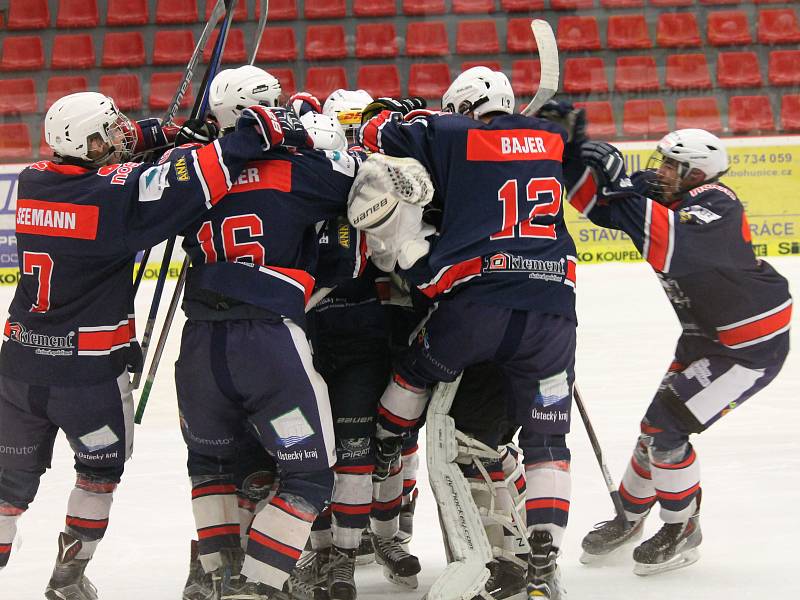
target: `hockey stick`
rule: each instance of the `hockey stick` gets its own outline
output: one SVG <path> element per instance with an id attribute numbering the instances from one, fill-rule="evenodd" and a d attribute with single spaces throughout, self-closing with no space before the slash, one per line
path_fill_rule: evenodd
<path id="1" fill-rule="evenodd" d="M 625 514 L 625 510 L 618 490 L 604 461 L 602 450 L 580 394 L 577 385 L 573 385 L 573 396 L 592 446 L 612 501 L 617 516 L 622 522 L 627 530 L 631 525 Z"/>
<path id="2" fill-rule="evenodd" d="M 214 29 L 225 11 L 225 0 L 217 0 L 207 23 L 203 30 L 186 67 L 183 78 L 162 120 L 163 124 L 170 124 L 176 114 L 194 76 L 195 71 L 201 55 Z M 143 277 L 144 271 L 152 249 L 148 248 L 144 251 L 134 283 L 133 290 L 133 297 L 137 293 Z"/>
<path id="3" fill-rule="evenodd" d="M 231 25 L 237 0 L 224 0 L 224 8 L 228 11 L 222 24 L 207 68 L 190 115 L 192 119 L 201 118 L 206 113 L 208 105 L 208 86 L 215 76 L 221 60 L 229 29 Z M 173 237 L 167 241 L 151 305 L 141 343 L 143 358 L 143 366 L 146 359 L 159 307 L 175 244 L 177 239 Z M 134 374 L 133 386 L 136 390 L 141 382 L 142 371 L 138 371 Z M 142 398 L 137 409 L 137 423 L 139 423 L 143 409 Z M 146 396 L 144 402 L 146 406 Z"/>
<path id="4" fill-rule="evenodd" d="M 265 27 L 267 21 L 269 6 L 269 0 L 262 0 L 264 3 L 264 9 L 259 21 L 256 38 L 254 44 L 249 63 L 250 65 L 254 65 Z"/>
<path id="5" fill-rule="evenodd" d="M 545 20 L 535 19 L 530 24 L 535 38 L 540 61 L 540 77 L 538 89 L 530 103 L 521 111 L 524 116 L 533 116 L 556 92 L 559 85 L 559 63 L 558 48 L 552 28 Z"/>

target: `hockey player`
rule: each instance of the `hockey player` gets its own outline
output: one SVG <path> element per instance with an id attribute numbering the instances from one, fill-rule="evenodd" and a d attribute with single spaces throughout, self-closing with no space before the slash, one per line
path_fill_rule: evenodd
<path id="1" fill-rule="evenodd" d="M 304 310 L 315 282 L 309 271 L 316 259 L 316 231 L 314 224 L 342 213 L 358 162 L 346 153 L 326 153 L 308 148 L 307 133 L 291 110 L 258 106 L 242 111 L 237 89 L 241 77 L 249 77 L 255 66 L 219 72 L 211 87 L 227 91 L 211 109 L 226 137 L 248 120 L 260 123 L 266 148 L 276 146 L 274 123 L 287 124 L 285 142 L 292 149 L 272 149 L 264 159 L 249 164 L 232 187 L 232 203 L 228 210 L 213 210 L 185 231 L 184 247 L 193 262 L 187 277 L 184 307 L 187 317 L 175 373 L 183 436 L 189 449 L 188 469 L 192 482 L 192 505 L 199 537 L 199 554 L 204 570 L 211 573 L 221 599 L 264 600 L 282 588 L 305 545 L 314 519 L 330 500 L 335 453 L 328 395 L 324 382 L 314 368 L 306 335 Z M 274 498 L 254 515 L 244 556 L 240 548 L 235 487 L 232 482 L 236 443 L 250 426 L 256 431 L 261 445 L 276 459 L 280 485 Z M 260 71 L 265 84 L 269 75 Z"/>
<path id="2" fill-rule="evenodd" d="M 531 548 L 527 575 L 531 595 L 557 599 L 561 589 L 556 560 L 568 514 L 570 485 L 569 454 L 565 439 L 569 426 L 575 347 L 575 247 L 563 221 L 561 163 L 566 136 L 562 128 L 545 121 L 513 114 L 514 96 L 506 75 L 478 66 L 457 76 L 442 98 L 443 109 L 456 114 L 423 115 L 405 123 L 401 114 L 415 108 L 413 102 L 379 99 L 364 112 L 369 118 L 360 130 L 363 143 L 371 150 L 393 156 L 414 158 L 428 170 L 436 191 L 433 200 L 443 211 L 439 238 L 424 240 L 426 228 L 412 222 L 402 201 L 379 227 L 385 232 L 395 223 L 397 234 L 382 240 L 384 264 L 394 267 L 394 261 L 418 282 L 418 289 L 438 302 L 381 398 L 378 433 L 381 455 L 391 456 L 401 434 L 414 426 L 425 408 L 433 383 L 453 380 L 467 366 L 489 360 L 496 361 L 507 378 L 516 423 L 521 426 L 520 443 L 524 454 L 528 481 L 528 523 Z M 350 205 L 353 221 L 365 213 Z M 425 260 L 418 260 L 427 243 L 431 250 Z"/>
<path id="3" fill-rule="evenodd" d="M 177 147 L 161 165 L 127 162 L 137 147 L 139 132 L 148 137 L 147 147 L 160 146 L 167 142 L 157 121 L 135 124 L 117 109 L 112 99 L 94 91 L 68 95 L 55 102 L 45 115 L 45 137 L 56 158 L 35 163 L 20 173 L 16 230 L 22 275 L 9 311 L 0 358 L 0 447 L 7 449 L 0 454 L 0 568 L 7 563 L 18 519 L 34 499 L 41 476 L 50 465 L 56 433 L 62 429 L 75 452 L 76 484 L 69 497 L 65 531 L 59 535 L 56 565 L 45 594 L 48 599 L 91 600 L 98 596 L 84 572 L 107 528 L 113 494 L 132 449 L 133 409 L 128 370 L 141 363 L 141 352 L 135 337 L 132 276 L 137 250 L 154 246 L 175 233 L 222 199 L 248 160 L 261 155 L 260 138 L 253 127 L 244 128 L 229 139 L 196 149 Z M 197 133 L 208 136 L 208 129 L 200 125 Z"/>
<path id="4" fill-rule="evenodd" d="M 641 433 L 619 488 L 628 522 L 616 519 L 602 523 L 584 537 L 582 563 L 595 562 L 642 536 L 644 518 L 657 503 L 664 525 L 654 536 L 633 549 L 634 573 L 646 576 L 692 564 L 700 557 L 697 548 L 702 539 L 699 520 L 701 493 L 699 462 L 689 435 L 700 433 L 770 383 L 777 375 L 787 355 L 792 304 L 787 282 L 770 264 L 754 256 L 746 214 L 736 194 L 718 179 L 728 170 L 728 157 L 723 143 L 714 135 L 698 128 L 670 132 L 658 144 L 647 169 L 626 177 L 623 157 L 615 147 L 602 142 L 586 142 L 579 157 L 586 169 L 576 171 L 580 178 L 570 182 L 570 203 L 596 224 L 624 231 L 654 270 L 683 327 L 672 362 L 641 423 Z"/>

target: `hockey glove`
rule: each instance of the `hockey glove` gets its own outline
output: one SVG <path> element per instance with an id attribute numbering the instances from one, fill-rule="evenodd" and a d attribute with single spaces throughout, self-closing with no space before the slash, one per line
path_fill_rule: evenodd
<path id="1" fill-rule="evenodd" d="M 593 170 L 601 196 L 607 198 L 627 195 L 633 192 L 633 185 L 625 170 L 625 163 L 624 158 L 618 149 L 612 145 L 605 142 L 598 142 L 588 141 L 581 146 L 581 158 L 585 165 Z"/>
<path id="2" fill-rule="evenodd" d="M 205 145 L 215 140 L 219 134 L 219 128 L 213 123 L 198 119 L 189 119 L 183 124 L 175 137 L 175 146 L 194 143 Z"/>
<path id="3" fill-rule="evenodd" d="M 551 99 L 547 101 L 537 113 L 537 117 L 559 124 L 567 131 L 567 143 L 573 142 L 580 144 L 587 140 L 586 131 L 587 122 L 584 109 L 576 109 L 569 101 L 556 101 Z"/>
<path id="4" fill-rule="evenodd" d="M 305 128 L 293 110 L 281 107 L 267 108 L 259 105 L 255 105 L 243 110 L 235 125 L 237 130 L 247 127 L 255 127 L 261 136 L 263 143 L 262 147 L 266 151 L 278 146 L 304 147 L 313 148 L 313 142 Z"/>
<path id="5" fill-rule="evenodd" d="M 287 102 L 287 108 L 291 108 L 295 112 L 298 117 L 300 117 L 309 112 L 322 113 L 322 106 L 318 98 L 307 92 L 299 92 L 292 95 Z"/>
<path id="6" fill-rule="evenodd" d="M 406 115 L 412 111 L 420 109 L 426 109 L 427 103 L 422 97 L 412 97 L 400 99 L 395 99 L 387 97 L 381 97 L 368 104 L 362 111 L 362 124 L 374 116 L 385 110 L 396 112 Z"/>

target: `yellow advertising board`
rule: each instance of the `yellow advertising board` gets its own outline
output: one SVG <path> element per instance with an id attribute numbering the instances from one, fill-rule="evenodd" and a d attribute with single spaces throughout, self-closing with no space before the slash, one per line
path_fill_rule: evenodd
<path id="1" fill-rule="evenodd" d="M 730 169 L 721 181 L 735 191 L 745 207 L 750 225 L 754 250 L 758 256 L 773 256 L 800 255 L 800 136 L 774 138 L 743 138 L 725 139 L 730 159 Z M 597 227 L 571 207 L 566 207 L 565 212 L 568 228 L 576 242 L 579 260 L 585 264 L 642 260 L 629 237 L 620 231 Z M 624 155 L 629 173 L 644 169 L 656 145 L 652 142 L 617 143 Z"/>

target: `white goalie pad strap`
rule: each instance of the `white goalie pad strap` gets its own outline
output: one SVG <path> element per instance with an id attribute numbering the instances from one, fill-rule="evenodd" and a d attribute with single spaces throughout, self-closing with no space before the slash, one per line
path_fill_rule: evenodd
<path id="1" fill-rule="evenodd" d="M 489 572 L 485 565 L 492 559 L 493 553 L 483 525 L 481 516 L 471 494 L 470 486 L 455 461 L 458 454 L 455 425 L 448 413 L 461 377 L 451 383 L 439 383 L 435 390 L 427 414 L 426 450 L 430 483 L 439 508 L 440 519 L 447 538 L 452 560 L 427 593 L 427 600 L 452 600 L 469 599 L 484 593 Z"/>

